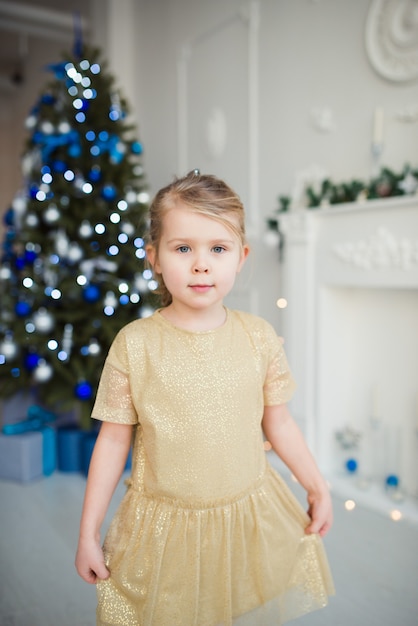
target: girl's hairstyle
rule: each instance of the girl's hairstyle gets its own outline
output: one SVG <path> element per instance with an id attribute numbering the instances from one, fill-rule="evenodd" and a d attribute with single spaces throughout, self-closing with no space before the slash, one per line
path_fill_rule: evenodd
<path id="1" fill-rule="evenodd" d="M 177 178 L 170 184 L 158 191 L 151 204 L 150 209 L 149 243 L 154 247 L 157 256 L 162 232 L 163 220 L 165 213 L 180 204 L 185 205 L 195 212 L 217 220 L 233 232 L 238 239 L 242 248 L 246 243 L 244 207 L 238 195 L 222 180 L 212 175 L 204 175 L 195 169 L 182 178 Z M 172 302 L 171 296 L 164 283 L 162 276 L 157 273 L 156 277 L 159 283 L 159 293 L 162 306 L 166 306 Z M 231 216 L 236 218 L 231 220 Z"/>

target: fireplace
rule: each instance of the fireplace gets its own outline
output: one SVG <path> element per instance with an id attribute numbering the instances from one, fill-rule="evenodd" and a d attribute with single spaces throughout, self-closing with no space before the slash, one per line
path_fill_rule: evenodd
<path id="1" fill-rule="evenodd" d="M 298 392 L 291 405 L 292 412 L 304 431 L 309 444 L 325 474 L 337 490 L 346 493 L 362 487 L 367 501 L 376 499 L 385 509 L 389 490 L 396 486 L 396 495 L 404 507 L 410 506 L 418 522 L 418 507 L 415 499 L 418 494 L 418 196 L 385 199 L 309 210 L 303 209 L 280 216 L 280 228 L 284 238 L 284 251 L 281 267 L 280 293 L 288 302 L 288 306 L 280 311 L 282 332 L 285 337 L 287 354 L 298 383 Z M 352 447 L 343 447 L 341 440 L 348 446 L 350 439 L 352 435 L 358 443 Z M 348 459 L 354 462 L 349 470 L 345 464 Z"/>

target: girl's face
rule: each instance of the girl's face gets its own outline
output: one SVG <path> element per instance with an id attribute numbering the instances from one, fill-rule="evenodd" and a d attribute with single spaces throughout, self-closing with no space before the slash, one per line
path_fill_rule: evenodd
<path id="1" fill-rule="evenodd" d="M 223 224 L 215 219 L 196 213 L 185 205 L 179 204 L 174 208 L 168 210 L 163 219 L 162 234 L 157 255 L 153 247 L 148 248 L 148 257 L 156 272 L 162 275 L 166 286 L 172 296 L 173 304 L 195 310 L 215 308 L 222 305 L 223 300 L 233 287 L 237 273 L 241 270 L 249 251 L 248 246 L 243 247 L 235 234 Z M 238 225 L 231 216 L 231 224 Z"/>

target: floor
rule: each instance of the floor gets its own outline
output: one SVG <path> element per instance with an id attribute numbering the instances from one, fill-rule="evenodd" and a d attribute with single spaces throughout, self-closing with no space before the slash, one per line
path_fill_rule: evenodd
<path id="1" fill-rule="evenodd" d="M 45 479 L 24 485 L 0 480 L 0 626 L 95 626 L 95 589 L 78 578 L 73 565 L 79 519 L 85 484 L 84 475 L 56 473 Z M 335 525 L 325 542 L 338 593 L 327 608 L 292 622 L 301 626 L 418 626 L 418 525 L 407 520 L 394 522 L 389 517 L 360 506 L 349 512 L 345 509 L 343 500 L 334 495 Z M 107 518 L 108 523 L 124 490 L 122 482 L 117 490 Z M 294 489 L 297 496 L 302 499 L 300 488 L 296 485 Z"/>

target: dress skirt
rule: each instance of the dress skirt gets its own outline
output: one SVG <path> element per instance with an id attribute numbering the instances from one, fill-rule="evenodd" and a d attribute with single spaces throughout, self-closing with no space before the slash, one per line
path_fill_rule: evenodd
<path id="1" fill-rule="evenodd" d="M 265 472 L 251 488 L 229 499 L 194 504 L 136 490 L 131 482 L 107 533 L 104 546 L 106 561 L 111 574 L 108 580 L 98 582 L 97 626 L 277 626 L 306 613 L 325 606 L 334 590 L 331 575 L 322 542 L 318 535 L 307 535 L 303 532 L 310 520 L 282 478 L 267 464 Z"/>

